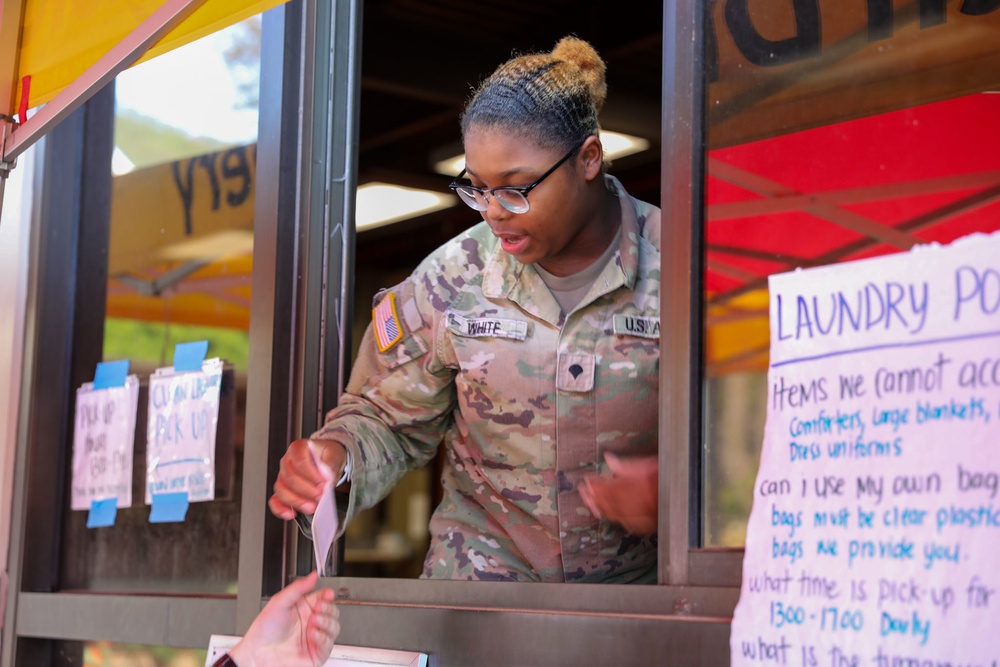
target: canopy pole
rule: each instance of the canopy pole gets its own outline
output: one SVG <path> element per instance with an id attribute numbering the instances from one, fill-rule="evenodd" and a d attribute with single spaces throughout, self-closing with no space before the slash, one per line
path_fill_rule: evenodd
<path id="1" fill-rule="evenodd" d="M 3 175 L 0 175 L 0 224 L 2 224 L 3 206 L 4 195 L 5 187 L 7 179 L 5 172 Z M 2 625 L 2 618 L 0 618 L 0 625 Z"/>
<path id="2" fill-rule="evenodd" d="M 5 139 L 0 152 L 0 161 L 11 162 L 60 121 L 78 108 L 118 74 L 129 67 L 153 45 L 202 5 L 207 0 L 166 0 L 163 5 L 112 49 L 28 119 L 21 119 L 21 124 Z"/>
<path id="3" fill-rule="evenodd" d="M 0 222 L 2 220 L 4 193 L 6 182 L 10 172 L 16 165 L 15 161 L 9 162 L 0 160 Z M 10 117 L 0 113 L 0 147 L 2 147 L 10 131 L 16 126 Z"/>
<path id="4" fill-rule="evenodd" d="M 14 126 L 13 120 L 8 116 L 13 110 L 16 80 L 18 69 L 21 28 L 23 18 L 24 4 L 23 0 L 0 0 L 0 63 L 6 64 L 0 67 L 0 158 L 4 153 L 3 147 Z M 0 159 L 0 219 L 2 217 L 4 189 L 8 173 L 14 166 L 14 162 Z"/>

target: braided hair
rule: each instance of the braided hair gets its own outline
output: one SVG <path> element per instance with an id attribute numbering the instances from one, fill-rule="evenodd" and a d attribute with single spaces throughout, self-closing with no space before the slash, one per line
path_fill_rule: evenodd
<path id="1" fill-rule="evenodd" d="M 467 104 L 461 116 L 461 125 L 463 137 L 474 127 L 500 130 L 513 136 L 529 138 L 546 148 L 568 148 L 599 132 L 597 116 L 606 99 L 605 63 L 589 43 L 574 36 L 562 38 L 550 53 L 537 53 L 515 57 L 500 66 L 480 84 Z"/>

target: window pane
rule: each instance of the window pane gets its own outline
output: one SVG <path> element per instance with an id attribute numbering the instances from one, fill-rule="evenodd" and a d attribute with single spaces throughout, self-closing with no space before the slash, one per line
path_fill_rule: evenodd
<path id="1" fill-rule="evenodd" d="M 945 243 L 974 232 L 1000 229 L 1000 134 L 993 129 L 999 113 L 1000 13 L 995 6 L 973 12 L 967 3 L 931 4 L 890 2 L 866 4 L 829 1 L 814 3 L 713 3 L 709 26 L 704 257 L 705 336 L 703 453 L 705 469 L 702 543 L 707 546 L 742 546 L 764 426 L 769 337 L 767 277 L 773 273 L 894 253 L 922 243 Z"/>
<path id="2" fill-rule="evenodd" d="M 88 511 L 68 511 L 64 530 L 61 583 L 63 589 L 189 593 L 236 593 L 253 238 L 254 186 L 261 23 L 259 15 L 128 70 L 116 79 L 115 146 L 103 360 L 130 360 L 130 371 L 140 379 L 130 507 L 119 507 L 112 527 L 87 528 Z M 151 507 L 146 504 L 148 379 L 156 368 L 172 365 L 177 343 L 209 341 L 207 357 L 224 359 L 216 436 L 214 501 L 191 502 L 183 522 L 150 523 Z"/>
<path id="3" fill-rule="evenodd" d="M 87 642 L 55 641 L 52 649 L 55 663 L 69 667 L 203 667 L 207 658 L 207 649 L 178 648 L 116 643 L 103 641 Z"/>

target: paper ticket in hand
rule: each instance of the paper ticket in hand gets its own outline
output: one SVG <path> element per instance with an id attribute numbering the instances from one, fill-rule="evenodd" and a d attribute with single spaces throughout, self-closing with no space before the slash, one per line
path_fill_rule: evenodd
<path id="1" fill-rule="evenodd" d="M 317 570 L 320 576 L 329 576 L 325 569 L 330 549 L 335 539 L 339 525 L 334 489 L 336 481 L 330 468 L 321 459 L 318 449 L 310 442 L 309 447 L 314 462 L 326 481 L 324 485 L 322 496 L 317 505 L 312 522 L 312 538 Z"/>

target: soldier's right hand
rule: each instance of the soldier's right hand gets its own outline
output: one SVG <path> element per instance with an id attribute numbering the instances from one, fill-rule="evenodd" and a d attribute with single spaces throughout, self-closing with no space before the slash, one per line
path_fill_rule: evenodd
<path id="1" fill-rule="evenodd" d="M 310 442 L 322 461 L 329 467 L 335 480 L 340 478 L 346 466 L 347 450 L 337 441 L 304 438 L 293 441 L 281 459 L 278 477 L 273 487 L 274 492 L 268 503 L 273 514 L 284 520 L 293 520 L 296 512 L 307 514 L 314 512 L 321 497 L 326 481 L 320 469 L 316 464 Z"/>

